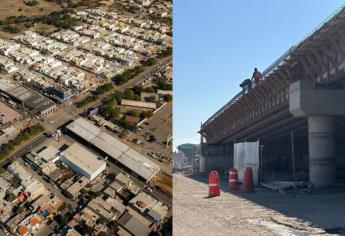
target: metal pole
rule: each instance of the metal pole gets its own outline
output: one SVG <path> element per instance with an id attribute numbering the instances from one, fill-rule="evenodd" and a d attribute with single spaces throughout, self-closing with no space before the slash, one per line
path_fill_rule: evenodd
<path id="1" fill-rule="evenodd" d="M 294 142 L 294 133 L 292 130 L 290 134 L 291 138 L 291 145 L 292 161 L 292 167 L 293 181 L 295 181 L 295 157 Z"/>

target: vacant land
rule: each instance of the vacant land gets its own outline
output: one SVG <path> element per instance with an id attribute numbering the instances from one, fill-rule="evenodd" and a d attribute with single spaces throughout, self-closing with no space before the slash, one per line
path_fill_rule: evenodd
<path id="1" fill-rule="evenodd" d="M 38 4 L 34 6 L 28 6 L 24 4 L 23 0 L 1 0 L 0 7 L 0 19 L 4 19 L 7 18 L 5 17 L 22 15 L 27 16 L 32 16 L 48 14 L 48 13 L 61 10 L 61 7 L 57 4 L 53 2 L 48 2 L 44 0 L 38 0 Z"/>
<path id="2" fill-rule="evenodd" d="M 307 194 L 300 194 L 292 196 L 261 189 L 253 194 L 236 193 L 236 194 L 222 191 L 221 196 L 213 198 L 207 198 L 208 190 L 208 186 L 203 179 L 194 177 L 194 179 L 186 177 L 180 174 L 174 174 L 174 190 L 173 194 L 174 216 L 174 234 L 183 236 L 220 235 L 268 235 L 296 236 L 303 235 L 344 235 L 345 231 L 344 225 L 345 221 L 345 195 L 343 191 L 339 191 Z"/>
<path id="3" fill-rule="evenodd" d="M 152 180 L 152 185 L 154 186 L 158 186 L 165 192 L 171 195 L 172 194 L 172 176 L 162 172 L 158 175 Z"/>

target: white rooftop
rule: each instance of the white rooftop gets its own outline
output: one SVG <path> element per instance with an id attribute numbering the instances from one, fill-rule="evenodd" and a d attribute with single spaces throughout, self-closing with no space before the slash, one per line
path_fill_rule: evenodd
<path id="1" fill-rule="evenodd" d="M 149 159 L 143 155 L 131 148 L 114 137 L 104 132 L 99 128 L 93 124 L 89 121 L 83 118 L 79 118 L 67 126 L 67 130 L 68 129 L 85 140 L 89 142 L 104 152 L 110 157 L 114 159 L 128 168 L 141 177 L 148 181 L 160 170 L 159 166 Z"/>
<path id="2" fill-rule="evenodd" d="M 60 151 L 56 148 L 52 146 L 49 146 L 45 148 L 45 149 L 38 153 L 39 157 L 41 158 L 47 162 L 49 162 L 56 157 L 56 156 L 59 152 Z"/>
<path id="3" fill-rule="evenodd" d="M 62 155 L 68 160 L 73 163 L 73 164 L 91 175 L 104 166 L 105 162 L 105 161 L 99 158 L 94 154 L 79 144 L 78 143 L 74 143 L 64 151 L 60 154 Z"/>

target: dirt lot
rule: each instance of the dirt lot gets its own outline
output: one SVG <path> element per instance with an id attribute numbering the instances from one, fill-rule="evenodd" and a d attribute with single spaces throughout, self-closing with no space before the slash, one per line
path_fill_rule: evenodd
<path id="1" fill-rule="evenodd" d="M 23 0 L 1 0 L 0 7 L 0 19 L 3 19 L 9 16 L 19 15 L 30 16 L 41 15 L 49 13 L 55 11 L 61 10 L 60 6 L 55 3 L 48 2 L 44 0 L 38 0 L 38 4 L 34 6 L 28 6 L 24 4 Z M 17 10 L 22 9 L 21 12 Z"/>
<path id="2" fill-rule="evenodd" d="M 164 173 L 161 173 L 155 177 L 151 182 L 152 186 L 158 185 L 163 191 L 169 193 L 169 194 L 173 194 L 172 191 L 172 176 L 168 175 Z"/>
<path id="3" fill-rule="evenodd" d="M 232 194 L 226 191 L 226 183 L 223 183 L 224 188 L 221 192 L 221 196 L 213 198 L 207 198 L 208 191 L 208 187 L 204 179 L 195 177 L 191 178 L 178 174 L 174 174 L 174 192 L 173 196 L 174 214 L 174 235 L 196 235 L 200 236 L 205 235 L 276 235 L 288 236 L 311 235 L 344 235 L 345 231 L 344 225 L 345 221 L 345 195 L 344 190 L 327 191 L 309 194 L 301 194 L 293 196 L 286 195 L 262 189 L 253 194 L 246 194 L 240 193 Z"/>

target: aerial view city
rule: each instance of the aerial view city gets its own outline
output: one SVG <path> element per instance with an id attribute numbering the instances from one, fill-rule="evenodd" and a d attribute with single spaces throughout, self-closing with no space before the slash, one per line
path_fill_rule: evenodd
<path id="1" fill-rule="evenodd" d="M 172 36 L 172 2 L 167 0 L 0 0 L 0 222 L 0 235 L 66 235 L 70 236 L 85 235 L 172 235 Z"/>

